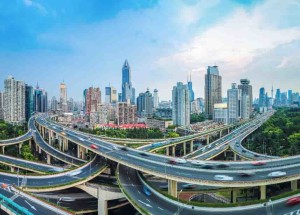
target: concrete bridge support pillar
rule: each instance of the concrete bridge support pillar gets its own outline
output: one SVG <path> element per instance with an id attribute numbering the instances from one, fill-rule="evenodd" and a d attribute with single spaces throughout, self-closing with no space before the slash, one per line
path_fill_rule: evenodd
<path id="1" fill-rule="evenodd" d="M 107 200 L 105 200 L 102 196 L 101 198 L 100 188 L 97 189 L 98 203 L 98 214 L 104 215 L 108 215 L 108 207 Z"/>
<path id="2" fill-rule="evenodd" d="M 11 167 L 11 172 L 15 172 L 15 167 Z"/>
<path id="3" fill-rule="evenodd" d="M 86 155 L 85 155 L 87 151 L 86 149 L 85 151 L 85 148 L 79 145 L 78 144 L 77 151 L 77 157 L 81 159 L 85 159 L 86 157 Z"/>
<path id="4" fill-rule="evenodd" d="M 176 152 L 175 148 L 176 150 L 176 146 L 173 146 L 172 149 L 172 156 L 175 157 L 176 156 L 175 152 Z"/>
<path id="5" fill-rule="evenodd" d="M 291 180 L 291 191 L 296 191 L 298 189 L 297 184 L 297 180 L 293 180 L 292 182 Z"/>
<path id="6" fill-rule="evenodd" d="M 237 154 L 236 153 L 232 153 L 234 154 L 234 161 L 238 160 L 237 159 Z"/>
<path id="7" fill-rule="evenodd" d="M 29 147 L 32 148 L 32 139 L 30 139 L 29 142 Z"/>
<path id="8" fill-rule="evenodd" d="M 231 133 L 230 132 L 230 128 L 227 129 L 227 134 Z"/>
<path id="9" fill-rule="evenodd" d="M 265 200 L 266 198 L 266 185 L 262 185 L 261 187 L 260 185 L 260 200 Z"/>
<path id="10" fill-rule="evenodd" d="M 51 157 L 48 153 L 47 156 L 47 164 L 51 164 Z"/>
<path id="11" fill-rule="evenodd" d="M 18 150 L 19 154 L 21 154 L 21 150 L 23 143 L 19 143 L 18 146 Z"/>
<path id="12" fill-rule="evenodd" d="M 177 181 L 169 180 L 168 181 L 168 194 L 174 197 L 177 197 Z"/>
<path id="13" fill-rule="evenodd" d="M 168 157 L 170 152 L 168 151 L 170 151 L 168 146 L 167 148 L 166 146 L 166 154 Z"/>
<path id="14" fill-rule="evenodd" d="M 210 142 L 210 137 L 211 136 L 207 135 L 206 140 L 206 141 L 207 146 Z"/>
<path id="15" fill-rule="evenodd" d="M 231 201 L 232 203 L 236 203 L 237 201 L 237 196 L 238 190 L 232 190 L 231 193 L 231 198 L 232 196 Z"/>
<path id="16" fill-rule="evenodd" d="M 67 147 L 68 143 L 68 142 L 67 138 L 63 137 L 62 140 L 62 150 L 63 152 L 68 150 L 68 145 Z"/>
<path id="17" fill-rule="evenodd" d="M 62 145 L 63 137 L 59 136 L 58 136 L 59 150 L 62 151 Z"/>
<path id="18" fill-rule="evenodd" d="M 4 156 L 5 152 L 5 146 L 2 146 L 2 153 Z"/>
<path id="19" fill-rule="evenodd" d="M 53 133 L 52 135 L 52 130 L 49 130 L 48 135 L 48 144 L 51 145 L 52 145 L 52 137 Z"/>
<path id="20" fill-rule="evenodd" d="M 190 145 L 190 153 L 194 152 L 193 151 L 193 140 L 191 140 Z"/>
<path id="21" fill-rule="evenodd" d="M 222 129 L 219 133 L 219 136 L 221 139 L 222 135 Z"/>
<path id="22" fill-rule="evenodd" d="M 186 155 L 186 142 L 184 142 L 183 145 L 183 155 Z"/>
<path id="23" fill-rule="evenodd" d="M 38 153 L 41 154 L 42 152 L 41 147 L 38 147 Z"/>

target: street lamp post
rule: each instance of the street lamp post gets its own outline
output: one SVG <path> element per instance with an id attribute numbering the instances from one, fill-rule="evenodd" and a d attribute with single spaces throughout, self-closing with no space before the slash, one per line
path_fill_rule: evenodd
<path id="1" fill-rule="evenodd" d="M 184 190 L 180 190 L 177 197 L 178 204 L 177 215 L 179 215 L 179 199 L 180 193 Z"/>
<path id="2" fill-rule="evenodd" d="M 59 207 L 58 209 L 59 204 L 62 199 L 61 196 L 57 201 L 57 215 L 60 213 L 58 213 Z"/>

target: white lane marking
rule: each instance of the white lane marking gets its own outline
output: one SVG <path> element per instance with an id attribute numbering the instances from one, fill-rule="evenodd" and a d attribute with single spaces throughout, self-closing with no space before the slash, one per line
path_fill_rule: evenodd
<path id="1" fill-rule="evenodd" d="M 35 207 L 25 200 L 25 201 L 33 210 L 37 211 L 37 209 Z"/>
<path id="2" fill-rule="evenodd" d="M 149 202 L 150 204 L 150 200 L 149 199 L 145 199 Z"/>
<path id="3" fill-rule="evenodd" d="M 157 207 L 161 210 L 165 210 L 161 208 L 159 207 Z"/>
<path id="4" fill-rule="evenodd" d="M 138 200 L 139 202 L 147 206 L 147 207 L 151 207 L 152 209 L 152 206 L 140 200 Z"/>

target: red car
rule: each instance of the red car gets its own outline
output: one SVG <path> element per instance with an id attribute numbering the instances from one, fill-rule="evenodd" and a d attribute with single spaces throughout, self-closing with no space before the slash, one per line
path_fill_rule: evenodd
<path id="1" fill-rule="evenodd" d="M 286 204 L 291 206 L 294 205 L 299 204 L 300 202 L 300 196 L 296 196 L 298 197 L 293 197 L 288 199 L 286 203 Z"/>
<path id="2" fill-rule="evenodd" d="M 266 162 L 262 161 L 255 161 L 257 162 L 252 162 L 252 165 L 256 166 L 260 166 L 266 164 Z"/>
<path id="3" fill-rule="evenodd" d="M 96 144 L 92 144 L 91 143 L 90 148 L 94 149 L 98 149 L 98 146 L 94 145 Z"/>

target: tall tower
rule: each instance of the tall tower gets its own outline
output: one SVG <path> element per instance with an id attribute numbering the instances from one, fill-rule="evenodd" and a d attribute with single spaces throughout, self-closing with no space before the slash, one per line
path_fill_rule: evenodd
<path id="1" fill-rule="evenodd" d="M 237 87 L 240 89 L 241 89 L 242 97 L 242 118 L 245 119 L 249 118 L 251 116 L 252 112 L 253 96 L 252 91 L 252 87 L 250 84 L 250 80 L 246 79 L 241 79 L 240 82 L 242 84 Z"/>
<path id="2" fill-rule="evenodd" d="M 68 111 L 67 102 L 67 87 L 65 83 L 64 82 L 60 84 L 60 108 L 63 112 L 67 112 Z"/>
<path id="3" fill-rule="evenodd" d="M 190 75 L 189 79 L 187 83 L 188 83 L 189 95 L 189 100 L 190 102 L 194 101 L 194 93 L 192 83 L 191 76 L 191 72 Z"/>
<path id="4" fill-rule="evenodd" d="M 15 77 L 9 76 L 4 82 L 4 120 L 11 123 L 16 124 L 23 123 L 25 120 L 25 83 L 22 81 L 18 81 L 13 78 Z"/>
<path id="5" fill-rule="evenodd" d="M 178 82 L 176 87 L 175 85 L 173 88 L 172 93 L 172 104 L 173 102 L 172 115 L 173 123 L 174 125 L 183 126 L 188 126 L 190 123 L 190 113 L 189 90 L 188 85 L 183 85 L 183 83 L 182 82 Z"/>
<path id="6" fill-rule="evenodd" d="M 135 90 L 132 86 L 131 77 L 131 70 L 128 62 L 126 58 L 122 70 L 122 101 L 125 102 L 129 102 L 132 104 L 136 103 L 135 102 Z"/>
<path id="7" fill-rule="evenodd" d="M 229 124 L 233 124 L 237 122 L 241 116 L 241 90 L 237 88 L 237 87 L 236 83 L 232 83 L 232 88 L 227 91 L 227 101 L 228 115 L 227 113 L 228 118 L 228 122 Z"/>
<path id="8" fill-rule="evenodd" d="M 205 76 L 205 107 L 206 117 L 210 119 L 212 119 L 213 113 L 214 104 L 223 102 L 222 101 L 222 78 L 219 74 L 218 66 L 208 66 L 207 70 L 207 74 Z"/>
<path id="9" fill-rule="evenodd" d="M 154 108 L 158 108 L 159 101 L 158 90 L 156 89 L 154 89 L 153 98 L 153 106 Z"/>

